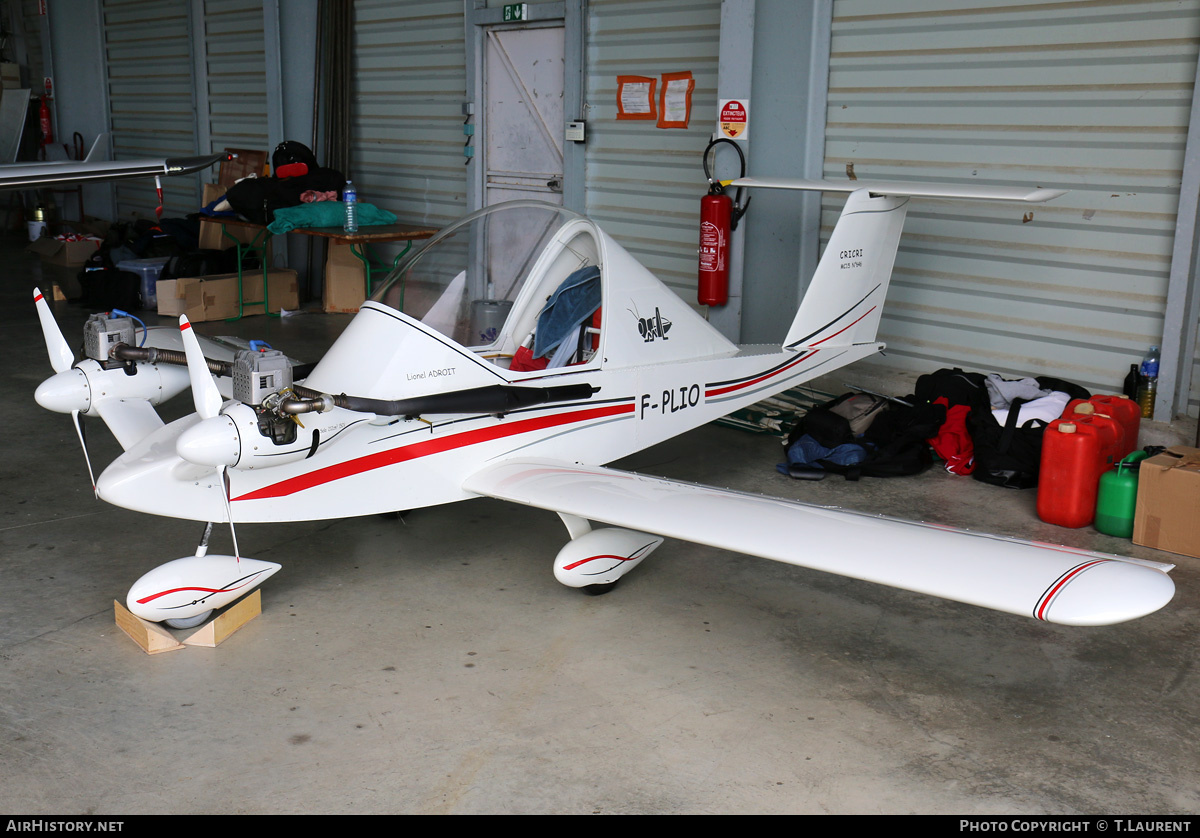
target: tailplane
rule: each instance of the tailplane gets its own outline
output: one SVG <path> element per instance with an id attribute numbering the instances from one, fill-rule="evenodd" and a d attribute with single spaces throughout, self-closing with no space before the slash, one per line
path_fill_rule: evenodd
<path id="1" fill-rule="evenodd" d="M 1016 201 L 1038 203 L 1063 195 L 1064 191 L 1044 188 L 892 182 L 829 181 L 746 177 L 729 182 L 736 186 L 850 193 L 783 344 L 788 349 L 826 345 L 859 345 L 874 343 L 910 197 L 928 197 Z"/>

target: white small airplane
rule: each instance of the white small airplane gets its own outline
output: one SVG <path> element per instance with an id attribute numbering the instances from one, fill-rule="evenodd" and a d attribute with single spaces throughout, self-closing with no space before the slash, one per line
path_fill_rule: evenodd
<path id="1" fill-rule="evenodd" d="M 876 334 L 910 195 L 1041 202 L 1063 193 L 1048 189 L 743 179 L 732 185 L 849 192 L 848 200 L 783 344 L 735 347 L 589 219 L 550 205 L 519 201 L 487 208 L 448 227 L 393 272 L 300 385 L 281 352 L 240 351 L 196 335 L 185 318 L 174 328 L 148 329 L 139 348 L 130 322 L 95 315 L 84 331 L 89 358 L 76 363 L 43 298 L 34 292 L 55 375 L 37 388 L 36 401 L 54 411 L 102 417 L 125 450 L 94 482 L 97 497 L 124 508 L 209 523 L 197 554 L 166 563 L 142 577 L 128 594 L 128 608 L 142 618 L 179 627 L 198 623 L 278 570 L 279 565 L 240 557 L 234 535 L 234 556 L 206 555 L 212 522 L 273 522 L 347 517 L 422 507 L 486 496 L 557 512 L 570 538 L 554 561 L 554 576 L 565 585 L 602 593 L 642 561 L 668 536 L 1063 624 L 1092 625 L 1122 622 L 1156 611 L 1174 596 L 1171 565 L 985 535 L 643 476 L 604 465 L 883 349 Z M 165 426 L 153 406 L 190 386 L 197 412 Z"/>

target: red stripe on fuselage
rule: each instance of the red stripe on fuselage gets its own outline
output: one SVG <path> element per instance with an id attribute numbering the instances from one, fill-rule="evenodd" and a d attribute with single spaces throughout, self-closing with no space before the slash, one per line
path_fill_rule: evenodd
<path id="1" fill-rule="evenodd" d="M 416 443 L 360 457 L 296 476 L 231 499 L 233 501 L 266 499 L 286 496 L 320 485 L 398 463 L 471 445 L 566 424 L 634 412 L 633 403 L 625 403 L 577 411 L 558 413 L 521 420 L 502 422 L 491 426 Z"/>
<path id="2" fill-rule="evenodd" d="M 841 330 L 827 337 L 813 343 L 810 345 L 815 346 L 825 342 L 843 333 L 851 328 L 875 310 L 876 306 L 873 306 L 872 308 L 850 324 Z"/>
<path id="3" fill-rule="evenodd" d="M 710 390 L 706 390 L 705 397 L 709 398 L 736 390 L 751 386 L 777 375 L 784 373 L 803 361 L 812 357 L 818 351 L 812 351 L 802 355 L 794 361 L 776 370 L 765 373 L 755 378 L 719 389 Z"/>

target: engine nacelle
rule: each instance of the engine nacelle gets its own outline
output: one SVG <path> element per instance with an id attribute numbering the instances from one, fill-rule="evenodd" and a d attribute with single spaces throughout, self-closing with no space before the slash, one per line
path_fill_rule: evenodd
<path id="1" fill-rule="evenodd" d="M 185 620 L 225 606 L 246 594 L 281 568 L 277 563 L 225 555 L 204 555 L 184 557 L 159 566 L 141 577 L 130 589 L 126 605 L 130 612 L 143 619 L 155 622 L 167 620 Z"/>
<path id="2" fill-rule="evenodd" d="M 191 385 L 185 368 L 162 364 L 137 363 L 132 366 L 133 374 L 128 373 L 125 365 L 108 368 L 91 359 L 85 359 L 72 368 L 56 374 L 42 383 L 35 392 L 35 399 L 42 407 L 55 412 L 68 413 L 77 410 L 86 415 L 96 416 L 95 404 L 101 400 L 116 399 L 145 400 L 156 406 L 182 392 Z"/>
<path id="3" fill-rule="evenodd" d="M 273 412 L 241 404 L 232 404 L 224 408 L 221 414 L 198 423 L 182 433 L 176 442 L 176 453 L 184 460 L 199 465 L 232 467 L 241 470 L 254 470 L 302 460 L 315 454 L 321 444 L 330 440 L 349 425 L 368 420 L 366 415 L 336 408 L 328 413 L 305 414 L 299 422 L 289 417 L 278 417 Z"/>
<path id="4" fill-rule="evenodd" d="M 615 527 L 609 527 L 590 531 L 572 540 L 559 551 L 554 563 L 554 577 L 564 585 L 575 588 L 613 583 L 631 570 L 664 541 L 661 536 Z"/>

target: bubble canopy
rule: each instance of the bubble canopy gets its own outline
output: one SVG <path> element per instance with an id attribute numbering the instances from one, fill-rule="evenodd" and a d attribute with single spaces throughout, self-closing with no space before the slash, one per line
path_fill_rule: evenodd
<path id="1" fill-rule="evenodd" d="M 538 284 L 554 261 L 558 272 L 598 265 L 597 235 L 586 218 L 562 207 L 535 201 L 514 201 L 488 207 L 469 215 L 440 231 L 419 251 L 409 257 L 387 276 L 372 296 L 372 300 L 402 312 L 466 347 L 512 351 L 515 347 L 505 347 L 505 326 L 516 304 L 530 293 L 522 294 L 533 277 Z"/>

